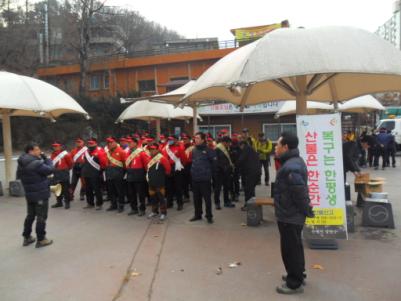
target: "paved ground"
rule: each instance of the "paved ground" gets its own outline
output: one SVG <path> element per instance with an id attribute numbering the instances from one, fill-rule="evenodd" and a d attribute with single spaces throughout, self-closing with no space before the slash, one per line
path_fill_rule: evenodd
<path id="1" fill-rule="evenodd" d="M 7 301 L 68 301 L 152 300 L 157 301 L 228 300 L 232 301 L 287 300 L 348 300 L 372 300 L 399 301 L 401 293 L 401 232 L 400 228 L 401 204 L 400 186 L 401 170 L 397 168 L 373 173 L 387 178 L 385 187 L 393 204 L 397 228 L 393 230 L 357 227 L 357 232 L 350 235 L 349 241 L 340 241 L 340 249 L 336 251 L 319 251 L 306 249 L 308 279 L 304 294 L 297 296 L 281 296 L 274 292 L 283 271 L 279 250 L 278 232 L 274 220 L 272 208 L 265 208 L 265 223 L 259 228 L 249 228 L 241 225 L 245 220 L 245 214 L 237 208 L 215 212 L 215 224 L 209 225 L 205 222 L 189 223 L 188 219 L 192 216 L 192 206 L 187 204 L 183 212 L 169 211 L 169 220 L 162 224 L 154 223 L 144 218 L 132 217 L 122 214 L 82 210 L 83 202 L 75 201 L 69 211 L 62 209 L 50 209 L 48 224 L 48 236 L 56 241 L 53 246 L 41 249 L 21 246 L 21 228 L 25 213 L 24 199 L 0 197 L 0 301 Z M 268 195 L 268 187 L 259 186 L 258 195 Z M 237 261 L 242 262 L 238 268 L 228 269 L 228 264 Z M 313 264 L 320 264 L 325 270 L 312 269 Z M 215 274 L 220 266 L 224 272 L 220 275 Z M 360 211 L 358 211 L 357 225 L 360 225 Z"/>

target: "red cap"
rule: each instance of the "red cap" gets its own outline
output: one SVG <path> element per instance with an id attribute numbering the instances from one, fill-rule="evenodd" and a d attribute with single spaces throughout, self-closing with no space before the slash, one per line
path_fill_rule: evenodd
<path id="1" fill-rule="evenodd" d="M 126 142 L 127 142 L 127 138 L 125 137 L 121 137 L 119 140 L 121 143 Z"/>
<path id="2" fill-rule="evenodd" d="M 212 142 L 210 141 L 214 141 L 213 138 L 209 137 L 208 136 L 207 141 Z"/>
<path id="3" fill-rule="evenodd" d="M 116 142 L 115 138 L 111 137 L 107 137 L 109 138 L 106 138 L 106 142 L 109 143 Z"/>
<path id="4" fill-rule="evenodd" d="M 63 145 L 59 142 L 55 141 L 54 143 L 53 141 L 52 147 L 56 147 L 61 146 Z"/>
<path id="5" fill-rule="evenodd" d="M 149 143 L 153 142 L 155 140 L 153 138 L 149 137 L 147 139 L 146 137 L 146 142 Z"/>
<path id="6" fill-rule="evenodd" d="M 223 134 L 228 133 L 227 129 L 223 129 L 219 131 L 221 132 L 219 133 Z"/>
<path id="7" fill-rule="evenodd" d="M 178 139 L 177 138 L 173 136 L 169 136 L 167 139 L 171 141 L 172 140 Z"/>
<path id="8" fill-rule="evenodd" d="M 158 144 L 154 143 L 148 146 L 149 151 L 150 150 L 158 150 L 159 148 Z"/>
<path id="9" fill-rule="evenodd" d="M 128 143 L 134 142 L 134 140 L 130 137 L 126 138 L 125 137 L 125 141 Z"/>
<path id="10" fill-rule="evenodd" d="M 165 135 L 160 135 L 160 139 L 165 139 Z"/>
<path id="11" fill-rule="evenodd" d="M 80 143 L 85 141 L 81 138 L 77 138 L 75 141 L 76 143 Z"/>
<path id="12" fill-rule="evenodd" d="M 140 137 L 140 135 L 136 133 L 132 135 L 132 139 L 133 138 L 139 139 Z"/>

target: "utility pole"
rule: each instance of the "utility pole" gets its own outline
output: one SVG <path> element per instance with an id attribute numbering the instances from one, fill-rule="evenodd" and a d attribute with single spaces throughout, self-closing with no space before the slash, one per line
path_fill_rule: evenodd
<path id="1" fill-rule="evenodd" d="M 48 65 L 49 63 L 49 31 L 48 12 L 48 3 L 45 3 L 44 6 L 45 20 L 44 29 L 45 47 L 45 64 Z"/>

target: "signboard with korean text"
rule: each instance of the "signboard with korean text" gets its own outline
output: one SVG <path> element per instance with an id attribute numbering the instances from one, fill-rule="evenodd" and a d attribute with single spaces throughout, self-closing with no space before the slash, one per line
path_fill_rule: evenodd
<path id="1" fill-rule="evenodd" d="M 202 116 L 215 115 L 239 114 L 244 114 L 267 113 L 274 113 L 278 111 L 282 106 L 285 102 L 270 102 L 261 104 L 250 106 L 245 107 L 243 112 L 240 111 L 240 107 L 230 103 L 225 103 L 199 107 L 198 110 L 198 114 Z"/>
<path id="2" fill-rule="evenodd" d="M 345 199 L 342 146 L 341 119 L 340 112 L 335 114 L 313 115 L 305 115 L 297 116 L 297 130 L 299 141 L 299 148 L 301 156 L 305 160 L 308 170 L 308 181 L 309 195 L 313 209 L 315 214 L 315 218 L 307 218 L 306 225 L 304 232 L 304 237 L 308 239 L 328 239 L 347 238 Z"/>

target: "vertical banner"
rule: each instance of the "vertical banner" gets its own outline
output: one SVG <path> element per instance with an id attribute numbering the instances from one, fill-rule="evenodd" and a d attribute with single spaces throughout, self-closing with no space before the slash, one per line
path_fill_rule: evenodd
<path id="1" fill-rule="evenodd" d="M 299 141 L 299 148 L 301 157 L 305 160 L 308 171 L 308 182 L 309 194 L 315 217 L 313 218 L 307 218 L 303 236 L 307 239 L 332 239 L 347 238 L 347 228 L 345 202 L 345 196 L 342 147 L 341 116 L 340 112 L 335 114 L 313 115 L 305 115 L 297 116 L 297 130 Z"/>

